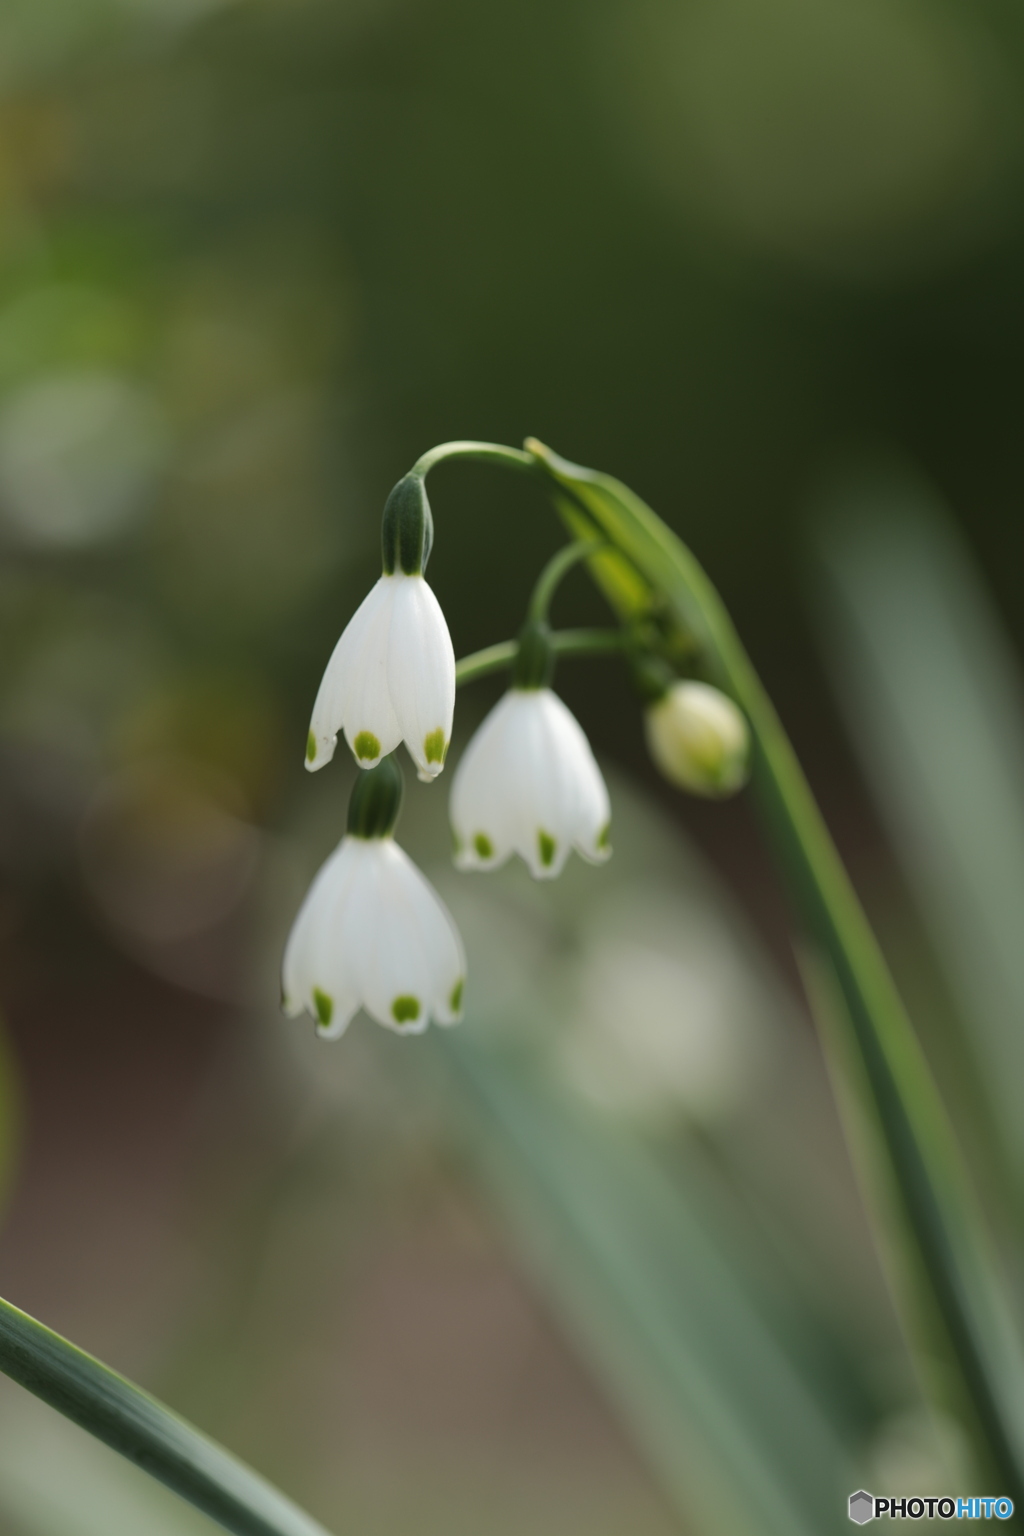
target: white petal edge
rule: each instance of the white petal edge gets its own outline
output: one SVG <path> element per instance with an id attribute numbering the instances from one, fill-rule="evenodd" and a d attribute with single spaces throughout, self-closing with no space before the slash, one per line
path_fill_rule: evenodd
<path id="1" fill-rule="evenodd" d="M 318 1034 L 330 1039 L 339 1038 L 360 1006 L 356 971 L 347 952 L 348 912 L 359 872 L 352 854 L 352 840 L 346 837 L 321 868 L 311 886 L 289 936 L 282 967 L 282 989 L 284 1010 L 293 1017 L 304 1010 L 316 1021 Z M 331 1015 L 325 1024 L 317 1003 L 317 993 L 330 1001 Z"/>
<path id="2" fill-rule="evenodd" d="M 514 851 L 511 822 L 514 808 L 508 792 L 507 763 L 511 740 L 517 732 L 520 694 L 513 690 L 506 693 L 486 716 L 463 753 L 455 772 L 450 799 L 449 814 L 456 841 L 455 864 L 461 870 L 487 870 L 500 867 Z M 482 854 L 477 842 L 484 838 L 492 851 Z"/>
<path id="3" fill-rule="evenodd" d="M 369 605 L 367 617 L 347 658 L 349 673 L 345 688 L 344 734 L 358 766 L 369 769 L 396 748 L 401 740 L 401 730 L 391 703 L 387 664 L 397 577 L 384 575 L 378 581 L 362 606 Z M 366 744 L 372 741 L 372 749 Z"/>
<path id="4" fill-rule="evenodd" d="M 365 597 L 345 627 L 330 657 L 314 702 L 309 731 L 315 747 L 314 757 L 310 758 L 307 748 L 306 766 L 309 771 L 317 771 L 333 758 L 338 734 L 342 731 L 346 719 L 351 681 L 358 658 L 364 649 L 367 632 L 380 605 L 382 597 L 379 581 Z"/>
<path id="5" fill-rule="evenodd" d="M 559 697 L 550 691 L 546 707 L 553 733 L 557 739 L 560 759 L 571 771 L 573 791 L 571 816 L 567 818 L 566 826 L 571 825 L 571 841 L 574 848 L 588 863 L 601 864 L 611 856 L 611 847 L 601 841 L 607 838 L 610 827 L 611 813 L 610 800 L 604 780 L 585 733 L 573 714 Z"/>

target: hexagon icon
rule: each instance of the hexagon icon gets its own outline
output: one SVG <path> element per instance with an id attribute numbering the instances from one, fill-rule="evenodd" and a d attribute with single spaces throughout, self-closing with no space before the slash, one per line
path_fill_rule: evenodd
<path id="1" fill-rule="evenodd" d="M 872 1495 L 863 1489 L 849 1496 L 849 1519 L 860 1525 L 874 1519 L 874 1499 Z"/>

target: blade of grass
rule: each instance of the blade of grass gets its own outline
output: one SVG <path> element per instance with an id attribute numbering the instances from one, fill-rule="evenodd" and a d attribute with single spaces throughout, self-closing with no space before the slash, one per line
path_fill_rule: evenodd
<path id="1" fill-rule="evenodd" d="M 981 1476 L 995 1476 L 1020 1508 L 1024 1503 L 1024 1361 L 1009 1309 L 941 1101 L 880 949 L 868 924 L 788 739 L 716 591 L 685 544 L 627 487 L 610 477 L 568 463 L 532 439 L 526 445 L 550 475 L 557 504 L 576 537 L 587 532 L 608 537 L 650 584 L 652 603 L 667 602 L 678 626 L 698 641 L 711 677 L 745 710 L 755 745 L 753 783 L 757 803 L 809 936 L 828 956 L 844 1006 L 837 1014 L 847 1054 L 861 1066 L 851 1090 L 866 1097 L 864 1123 L 877 1127 L 879 1146 L 871 1165 L 890 1172 L 898 1230 L 882 1230 L 904 1326 L 917 1351 L 925 1383 L 946 1408 L 958 1414 L 972 1440 Z M 850 1076 L 827 1031 L 822 1038 L 835 1072 Z M 630 615 L 630 601 L 605 580 L 605 591 L 624 617 Z M 878 1200 L 875 1211 L 893 1209 L 887 1199 Z"/>
<path id="2" fill-rule="evenodd" d="M 0 1300 L 0 1371 L 160 1481 L 237 1536 L 327 1536 L 326 1530 L 240 1461 L 134 1385 L 6 1301 Z"/>

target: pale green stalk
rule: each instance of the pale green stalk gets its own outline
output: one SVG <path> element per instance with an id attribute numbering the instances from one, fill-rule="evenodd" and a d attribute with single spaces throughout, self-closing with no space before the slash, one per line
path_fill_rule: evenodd
<path id="1" fill-rule="evenodd" d="M 584 539 L 565 546 L 555 553 L 545 566 L 535 584 L 529 605 L 528 617 L 536 623 L 546 623 L 550 606 L 558 586 L 572 568 L 606 547 L 606 541 Z"/>
<path id="2" fill-rule="evenodd" d="M 597 629 L 575 629 L 553 632 L 549 638 L 552 649 L 559 658 L 605 656 L 622 652 L 625 647 L 625 637 L 621 631 Z M 456 666 L 456 685 L 460 686 L 498 671 L 509 670 L 515 662 L 518 646 L 515 640 L 498 643 L 460 659 Z"/>

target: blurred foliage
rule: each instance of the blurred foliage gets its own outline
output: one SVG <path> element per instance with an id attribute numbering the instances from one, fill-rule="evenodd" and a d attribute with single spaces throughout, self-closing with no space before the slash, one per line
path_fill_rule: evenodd
<path id="1" fill-rule="evenodd" d="M 947 1088 L 983 1158 L 984 1187 L 1012 1206 L 1019 1200 L 1022 1148 L 1014 1085 L 1020 1079 L 1022 988 L 1017 917 L 1024 906 L 1024 698 L 1019 667 L 972 560 L 932 489 L 904 465 L 877 462 L 854 469 L 823 494 L 818 546 L 829 600 L 820 604 L 821 625 L 841 704 L 928 937 L 928 968 L 941 975 L 956 1024 L 928 1042 L 945 1066 Z M 1010 1188 L 999 1188 L 998 1168 L 1007 1168 Z"/>
<path id="2" fill-rule="evenodd" d="M 8 1041 L 5 1027 L 0 1020 L 0 1213 L 2 1211 L 14 1181 L 22 1121 L 21 1089 L 13 1051 Z"/>

